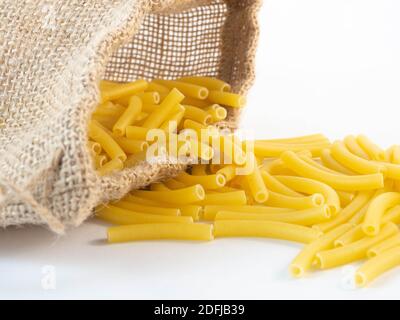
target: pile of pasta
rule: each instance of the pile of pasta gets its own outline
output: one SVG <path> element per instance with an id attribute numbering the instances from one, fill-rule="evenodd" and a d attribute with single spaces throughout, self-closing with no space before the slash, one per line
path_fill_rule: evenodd
<path id="1" fill-rule="evenodd" d="M 150 143 L 147 138 L 150 130 L 159 129 L 166 133 L 167 139 L 183 129 L 190 129 L 198 132 L 204 129 L 213 129 L 210 125 L 223 120 L 227 117 L 227 108 L 242 108 L 246 102 L 245 97 L 231 92 L 231 87 L 226 83 L 217 79 L 206 77 L 186 77 L 175 80 L 154 80 L 150 82 L 140 80 L 129 83 L 120 83 L 105 81 L 100 82 L 101 98 L 101 103 L 93 113 L 89 126 L 89 147 L 92 153 L 96 168 L 101 176 L 131 166 L 139 161 L 145 160 L 146 151 Z M 203 145 L 199 145 L 198 139 L 191 139 L 187 152 L 191 155 L 209 160 L 212 156 L 210 149 Z M 199 156 L 198 152 L 203 152 Z"/>
<path id="2" fill-rule="evenodd" d="M 197 132 L 204 130 L 211 133 L 207 139 L 189 141 L 189 146 L 201 161 L 190 166 L 188 170 L 169 180 L 152 184 L 146 189 L 133 191 L 121 200 L 100 206 L 96 210 L 96 217 L 115 225 L 108 228 L 107 236 L 110 243 L 163 239 L 209 241 L 223 237 L 259 237 L 285 240 L 301 243 L 304 247 L 290 264 L 289 271 L 294 277 L 300 277 L 313 270 L 328 269 L 363 260 L 354 277 L 355 285 L 364 286 L 384 272 L 400 265 L 400 235 L 398 227 L 400 223 L 400 147 L 396 146 L 383 150 L 363 135 L 346 137 L 343 141 L 330 142 L 324 135 L 318 134 L 294 138 L 250 141 L 241 141 L 233 135 L 221 134 L 208 126 L 226 117 L 226 107 L 243 107 L 245 98 L 230 92 L 228 85 L 219 80 L 210 78 L 184 78 L 176 81 L 138 81 L 132 84 L 102 83 L 103 102 L 95 112 L 89 130 L 90 143 L 100 175 L 106 174 L 130 164 L 129 158 L 135 161 L 144 160 L 146 135 L 150 128 L 160 128 L 172 136 L 190 129 Z M 134 93 L 120 95 L 127 86 L 136 87 Z M 107 157 L 106 163 L 98 163 L 101 156 Z M 137 147 L 128 149 L 128 141 Z M 222 116 L 216 115 L 218 109 Z"/>

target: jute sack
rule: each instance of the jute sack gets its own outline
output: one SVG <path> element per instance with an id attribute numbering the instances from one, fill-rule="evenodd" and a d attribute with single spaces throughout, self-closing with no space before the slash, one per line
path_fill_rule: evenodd
<path id="1" fill-rule="evenodd" d="M 256 16 L 260 0 L 22 0 L 1 0 L 0 5 L 0 225 L 44 224 L 55 232 L 62 233 L 66 227 L 78 225 L 92 214 L 93 208 L 100 203 L 120 198 L 132 189 L 143 187 L 150 183 L 176 174 L 182 166 L 172 164 L 142 163 L 110 176 L 101 177 L 96 174 L 87 145 L 87 125 L 92 113 L 99 101 L 99 80 L 129 81 L 139 78 L 174 78 L 185 75 L 215 76 L 229 82 L 235 92 L 244 93 L 248 89 L 254 76 L 253 62 L 258 30 Z M 221 126 L 235 127 L 238 114 L 230 110 L 228 121 Z"/>

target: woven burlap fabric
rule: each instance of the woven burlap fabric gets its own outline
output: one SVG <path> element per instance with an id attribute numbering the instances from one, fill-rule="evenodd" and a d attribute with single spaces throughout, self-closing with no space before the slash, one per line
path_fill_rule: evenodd
<path id="1" fill-rule="evenodd" d="M 172 164 L 142 163 L 109 176 L 101 177 L 96 174 L 87 146 L 87 123 L 99 100 L 98 82 L 103 78 L 119 81 L 127 81 L 139 78 L 173 78 L 184 75 L 200 75 L 217 76 L 231 83 L 236 92 L 246 93 L 254 77 L 254 54 L 258 30 L 256 16 L 260 0 L 212 0 L 188 1 L 158 0 L 27 0 L 23 1 L 3 0 L 0 4 L 0 120 L 0 225 L 42 224 L 61 234 L 67 226 L 76 226 L 90 216 L 95 206 L 110 200 L 120 198 L 129 191 L 175 174 L 183 167 Z M 235 127 L 238 115 L 230 110 L 228 119 L 222 126 Z"/>

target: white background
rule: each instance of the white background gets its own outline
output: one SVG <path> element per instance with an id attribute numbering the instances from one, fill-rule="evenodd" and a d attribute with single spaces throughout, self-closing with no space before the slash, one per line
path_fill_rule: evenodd
<path id="1" fill-rule="evenodd" d="M 106 245 L 104 241 L 106 227 L 93 221 L 69 232 L 65 237 L 59 239 L 42 228 L 9 229 L 0 233 L 0 298 L 97 298 L 210 299 L 252 298 L 256 299 L 307 298 L 365 299 L 370 298 L 399 298 L 400 270 L 390 273 L 372 284 L 368 289 L 354 290 L 346 283 L 353 269 L 347 268 L 311 274 L 304 279 L 294 280 L 289 276 L 287 266 L 301 247 L 295 244 L 261 239 L 225 239 L 206 244 L 202 243 L 154 242 Z M 259 137 L 280 137 L 322 132 L 334 140 L 351 133 L 365 133 L 384 146 L 400 142 L 399 118 L 400 108 L 400 0 L 265 0 L 260 15 L 261 34 L 257 59 L 257 81 L 249 96 L 249 103 L 242 122 L 244 128 L 254 130 Z M 56 289 L 46 286 L 46 280 L 52 277 L 54 271 Z"/>

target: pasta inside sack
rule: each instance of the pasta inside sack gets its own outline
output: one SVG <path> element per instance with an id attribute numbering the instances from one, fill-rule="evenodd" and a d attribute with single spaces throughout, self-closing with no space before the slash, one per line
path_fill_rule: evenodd
<path id="1" fill-rule="evenodd" d="M 284 240 L 300 243 L 303 247 L 288 268 L 293 277 L 300 277 L 314 269 L 327 269 L 360 260 L 366 261 L 354 275 L 355 285 L 364 286 L 384 272 L 400 265 L 400 233 L 398 227 L 400 223 L 400 148 L 395 146 L 385 151 L 363 135 L 345 137 L 343 141 L 332 142 L 322 134 L 290 138 L 249 141 L 240 141 L 236 136 L 218 131 L 214 125 L 227 117 L 227 109 L 244 107 L 245 98 L 232 92 L 230 85 L 220 80 L 206 77 L 184 77 L 173 81 L 160 79 L 150 82 L 140 80 L 130 84 L 102 83 L 103 100 L 94 113 L 89 128 L 89 148 L 93 155 L 93 162 L 101 175 L 105 175 L 139 161 L 149 160 L 148 151 L 158 146 L 157 155 L 163 152 L 178 159 L 183 156 L 193 160 L 186 170 L 174 178 L 153 184 L 142 190 L 135 190 L 120 200 L 96 208 L 96 217 L 112 224 L 108 232 L 109 243 L 163 239 L 209 241 L 223 237 L 258 237 Z"/>

